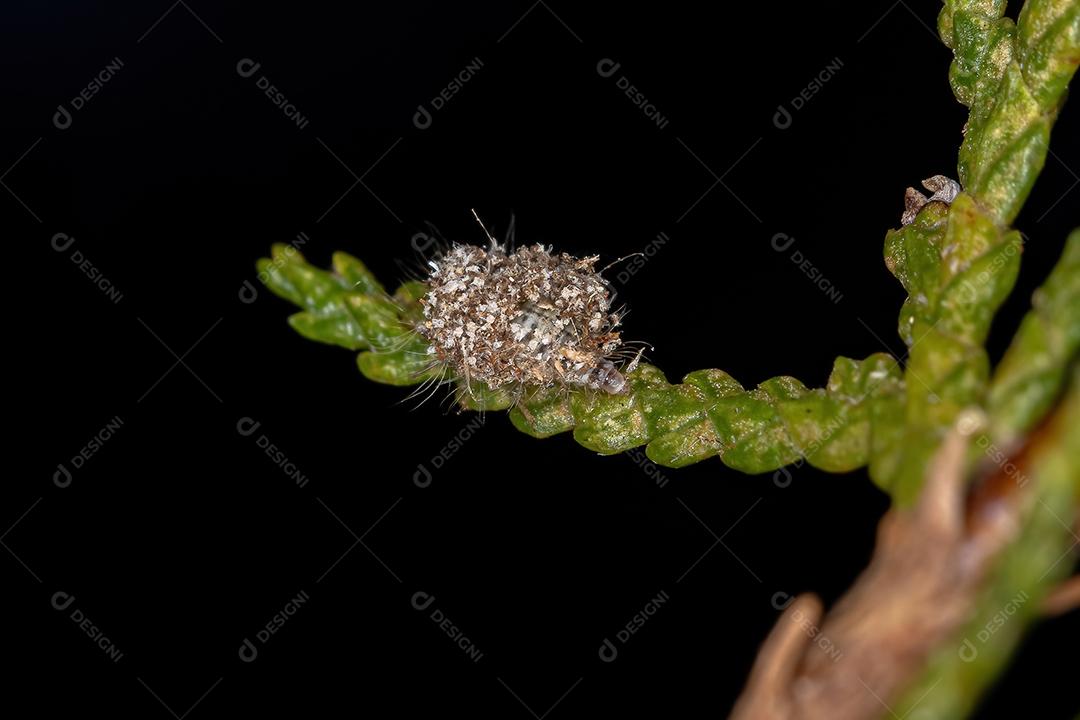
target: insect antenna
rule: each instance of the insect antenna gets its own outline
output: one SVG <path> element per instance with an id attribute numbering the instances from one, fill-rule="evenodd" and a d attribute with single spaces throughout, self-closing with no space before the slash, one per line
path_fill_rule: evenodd
<path id="1" fill-rule="evenodd" d="M 409 395 L 406 400 L 410 399 L 422 392 L 426 391 L 427 395 L 414 406 L 413 410 L 418 409 L 429 401 L 438 391 L 443 386 L 453 382 L 447 378 L 448 367 L 444 364 L 438 375 L 434 376 L 421 385 L 421 387 Z"/>
<path id="2" fill-rule="evenodd" d="M 615 326 L 621 325 L 623 321 L 630 313 L 630 307 L 624 302 L 621 306 L 612 313 L 615 317 L 613 324 Z"/>
<path id="3" fill-rule="evenodd" d="M 422 375 L 438 368 L 443 365 L 439 375 L 433 375 L 428 377 L 407 395 L 399 401 L 399 405 L 426 391 L 432 382 L 438 380 L 440 376 L 444 374 L 446 367 L 438 361 L 432 361 L 426 366 L 417 371 L 417 375 Z"/>
<path id="4" fill-rule="evenodd" d="M 619 349 L 609 355 L 608 358 L 622 362 L 631 361 L 634 367 L 643 359 L 648 361 L 648 357 L 644 355 L 645 350 L 655 351 L 655 347 L 645 341 L 635 340 L 625 341 Z"/>
<path id="5" fill-rule="evenodd" d="M 425 380 L 406 396 L 399 400 L 396 404 L 403 404 L 429 390 L 432 384 L 436 382 L 437 378 L 433 376 Z M 420 406 L 419 404 L 412 409 L 416 409 Z"/>
<path id="6" fill-rule="evenodd" d="M 457 408 L 459 414 L 462 410 L 461 398 L 464 391 L 459 384 L 458 386 L 449 391 L 440 403 L 440 406 L 445 407 L 444 415 L 449 415 L 453 409 Z"/>
<path id="7" fill-rule="evenodd" d="M 645 254 L 642 252 L 636 252 L 620 257 L 610 263 L 600 270 L 598 271 L 598 275 L 603 273 L 610 268 L 619 263 L 630 258 L 637 256 L 645 257 Z"/>
<path id="8" fill-rule="evenodd" d="M 507 252 L 512 254 L 515 249 L 515 236 L 516 220 L 515 215 L 511 213 L 509 222 L 504 242 L 507 247 Z"/>
<path id="9" fill-rule="evenodd" d="M 491 250 L 495 250 L 498 246 L 498 244 L 479 217 L 475 209 L 470 209 L 473 216 L 484 232 L 490 243 Z"/>
<path id="10" fill-rule="evenodd" d="M 430 392 L 413 408 L 417 409 L 428 402 L 432 397 L 434 397 L 439 390 L 446 382 L 440 381 L 431 386 Z"/>

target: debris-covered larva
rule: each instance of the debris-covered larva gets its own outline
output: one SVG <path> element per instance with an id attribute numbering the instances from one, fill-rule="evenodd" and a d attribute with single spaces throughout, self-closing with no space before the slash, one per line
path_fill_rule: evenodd
<path id="1" fill-rule="evenodd" d="M 580 258 L 537 244 L 511 251 L 493 240 L 488 249 L 458 243 L 429 263 L 428 292 L 422 300 L 424 318 L 416 329 L 429 343 L 434 365 L 443 365 L 467 385 L 475 380 L 493 389 L 518 386 L 585 388 L 618 395 L 628 390 L 626 378 L 611 359 L 623 345 L 618 329 L 622 315 L 612 310 L 610 285 L 595 268 L 598 256 Z M 635 357 L 627 371 L 638 363 Z"/>

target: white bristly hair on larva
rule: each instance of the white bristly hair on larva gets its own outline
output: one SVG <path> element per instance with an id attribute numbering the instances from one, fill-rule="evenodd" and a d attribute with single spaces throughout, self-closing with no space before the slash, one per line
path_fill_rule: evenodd
<path id="1" fill-rule="evenodd" d="M 611 357 L 626 352 L 618 330 L 622 314 L 611 310 L 610 284 L 594 269 L 599 256 L 579 258 L 538 244 L 510 251 L 489 236 L 490 248 L 457 244 L 429 263 L 428 290 L 422 301 L 424 319 L 415 328 L 430 344 L 432 367 L 443 367 L 464 382 L 467 389 L 474 380 L 495 389 L 522 388 L 585 388 L 614 395 L 629 391 L 627 379 Z M 640 352 L 625 369 L 630 372 L 639 364 Z"/>

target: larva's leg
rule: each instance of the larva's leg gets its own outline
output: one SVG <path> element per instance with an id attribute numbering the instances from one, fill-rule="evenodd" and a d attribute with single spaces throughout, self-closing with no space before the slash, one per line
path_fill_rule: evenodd
<path id="1" fill-rule="evenodd" d="M 642 356 L 645 346 L 643 345 L 638 351 L 635 357 L 628 365 L 625 371 L 623 375 L 631 373 L 637 368 L 641 360 Z"/>

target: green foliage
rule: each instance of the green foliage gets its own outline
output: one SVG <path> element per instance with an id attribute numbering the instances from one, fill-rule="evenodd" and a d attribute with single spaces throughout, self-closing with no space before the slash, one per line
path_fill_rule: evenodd
<path id="1" fill-rule="evenodd" d="M 270 257 L 257 260 L 258 276 L 274 293 L 305 309 L 289 317 L 289 324 L 305 338 L 354 350 L 363 350 L 358 357 L 358 365 L 362 373 L 373 381 L 395 385 L 412 385 L 427 379 L 426 343 L 411 330 L 411 325 L 420 316 L 419 299 L 425 293 L 423 284 L 414 282 L 403 284 L 392 297 L 386 295 L 383 287 L 361 261 L 343 252 L 334 253 L 333 272 L 323 271 L 307 263 L 299 251 L 289 245 L 275 244 Z"/>
<path id="2" fill-rule="evenodd" d="M 1003 448 L 1034 427 L 1055 403 L 1072 371 L 1065 440 L 1044 456 L 1035 471 L 1041 508 L 1028 508 L 1022 533 L 998 562 L 966 632 L 974 638 L 1018 592 L 1029 600 L 1012 621 L 981 644 L 975 660 L 964 659 L 955 646 L 942 647 L 908 697 L 926 717 L 955 717 L 970 710 L 977 692 L 1000 670 L 1046 589 L 1064 570 L 1048 571 L 1072 538 L 1058 520 L 1080 496 L 1076 468 L 1080 463 L 1080 375 L 1075 362 L 1080 345 L 1080 228 L 1070 235 L 1060 262 L 1038 292 L 1005 357 L 992 373 L 984 344 L 995 313 L 1013 288 L 1019 269 L 1023 238 L 1010 229 L 1046 160 L 1051 129 L 1080 58 L 1080 3 L 1075 0 L 1027 0 L 1016 24 L 1004 16 L 1005 0 L 946 0 L 938 21 L 939 33 L 954 55 L 948 78 L 956 98 L 970 109 L 957 164 L 962 191 L 951 204 L 929 202 L 910 225 L 886 233 L 884 254 L 887 267 L 909 293 L 900 312 L 898 331 L 909 351 L 903 362 L 880 353 L 861 360 L 837 358 L 825 388 L 810 389 L 792 377 L 776 377 L 748 390 L 721 369 L 698 370 L 672 385 L 658 368 L 643 363 L 627 377 L 631 392 L 617 396 L 579 390 L 533 388 L 518 397 L 506 391 L 456 384 L 461 406 L 475 410 L 507 409 L 515 428 L 540 439 L 568 431 L 584 447 L 606 455 L 641 446 L 655 463 L 678 468 L 716 455 L 725 465 L 747 473 L 768 472 L 800 460 L 833 473 L 869 466 L 870 476 L 900 504 L 917 496 L 927 464 L 962 408 L 984 407 L 990 424 L 985 437 Z M 424 284 L 410 281 L 389 295 L 362 262 L 346 254 L 334 254 L 332 273 L 312 267 L 293 247 L 275 245 L 271 257 L 257 261 L 261 280 L 275 293 L 303 309 L 288 321 L 303 337 L 357 351 L 360 372 L 378 382 L 407 386 L 434 379 L 425 342 L 412 329 L 420 318 Z"/>
<path id="3" fill-rule="evenodd" d="M 1005 0 L 946 0 L 937 25 L 945 44 L 955 52 L 949 78 L 956 98 L 971 109 L 959 158 L 960 183 L 999 224 L 1009 224 L 1019 211 L 1046 159 L 1050 130 L 1070 80 L 1080 60 L 1080 4 L 1073 0 L 1027 0 L 1016 25 L 1004 16 Z"/>
<path id="4" fill-rule="evenodd" d="M 968 306 L 976 313 L 960 324 L 941 322 L 942 332 L 958 342 L 951 373 L 955 376 L 971 372 L 979 400 L 988 413 L 989 428 L 978 440 L 984 459 L 1002 460 L 984 448 L 1008 448 L 1046 416 L 1072 375 L 1058 422 L 1062 436 L 1036 459 L 1030 477 L 1014 476 L 1018 484 L 1033 484 L 1024 497 L 1019 536 L 997 559 L 971 617 L 955 644 L 942 645 L 897 707 L 918 707 L 921 716 L 944 718 L 962 717 L 972 710 L 980 693 L 1007 663 L 1027 626 L 1036 619 L 1038 604 L 1052 586 L 1068 573 L 1068 562 L 1062 562 L 1074 542 L 1069 522 L 1080 496 L 1080 368 L 1075 361 L 1080 344 L 1080 229 L 1072 231 L 1058 264 L 1034 297 L 1032 306 L 989 382 L 984 371 L 984 359 L 971 352 L 970 343 L 981 343 L 987 331 L 981 314 L 997 306 L 1012 283 L 1020 245 L 1011 232 L 983 233 L 990 242 L 981 255 L 990 261 L 970 295 L 983 295 L 982 301 Z M 959 162 L 960 178 L 975 207 L 1000 228 L 1015 218 L 1045 161 L 1051 125 L 1080 59 L 1080 4 L 1074 0 L 1027 0 L 1015 26 L 1004 16 L 1005 2 L 947 0 L 939 18 L 940 34 L 956 55 L 949 75 L 956 97 L 971 109 Z M 932 446 L 914 448 L 924 462 Z M 925 413 L 916 425 L 935 426 Z M 910 370 L 915 362 L 917 344 L 911 347 Z M 910 311 L 919 324 L 920 308 Z"/>
<path id="5" fill-rule="evenodd" d="M 581 445 L 607 455 L 644 445 L 653 462 L 676 468 L 717 455 L 728 466 L 749 473 L 769 472 L 801 459 L 825 470 L 840 472 L 865 466 L 871 453 L 874 407 L 883 397 L 902 397 L 903 383 L 897 361 L 882 353 L 860 360 L 838 358 L 825 388 L 809 389 L 792 377 L 773 378 L 748 391 L 722 370 L 701 370 L 688 374 L 680 384 L 670 384 L 658 368 L 643 363 L 627 377 L 632 391 L 624 396 L 557 388 L 528 391 L 515 406 L 511 394 L 472 385 L 472 392 L 458 391 L 464 407 L 477 410 L 511 409 L 511 420 L 520 430 L 539 438 L 570 431 Z M 364 375 L 375 381 L 399 385 L 415 384 L 430 378 L 425 342 L 410 329 L 419 316 L 423 284 L 408 283 L 388 297 L 361 262 L 341 252 L 334 255 L 334 273 L 313 268 L 297 250 L 278 244 L 270 257 L 259 261 L 260 276 L 272 291 L 306 309 L 290 317 L 290 325 L 306 338 L 362 351 L 357 361 Z"/>
<path id="6" fill-rule="evenodd" d="M 992 423 L 990 434 L 999 444 L 1007 445 L 1038 422 L 1052 405 L 1064 381 L 1069 361 L 1080 352 L 1080 235 L 1079 228 L 1069 235 L 1063 256 L 1046 281 L 1033 297 L 1033 307 L 1024 318 L 1007 352 L 995 371 L 986 400 Z"/>
<path id="7" fill-rule="evenodd" d="M 993 315 L 1013 287 L 1019 267 L 1022 239 L 1017 231 L 1003 231 L 972 196 L 961 192 L 950 206 L 933 202 L 921 211 L 913 223 L 886 235 L 885 263 L 909 293 L 900 313 L 899 334 L 909 348 L 904 375 L 907 393 L 894 399 L 893 417 L 903 417 L 903 430 L 892 430 L 896 441 L 873 458 L 871 468 L 875 480 L 905 501 L 912 498 L 919 489 L 925 465 L 962 408 L 981 402 L 989 379 L 989 362 L 983 346 Z"/>
<path id="8" fill-rule="evenodd" d="M 1070 239 L 1065 258 L 1043 291 L 992 385 L 984 342 L 994 315 L 1016 282 L 1022 245 L 1020 234 L 1006 227 L 1023 203 L 1046 157 L 1050 127 L 1080 56 L 1080 2 L 1034 0 L 1025 6 L 1017 26 L 1002 16 L 1005 2 L 969 0 L 946 3 L 938 22 L 944 41 L 956 52 L 949 76 L 956 97 L 971 109 L 958 168 L 965 190 L 950 204 L 929 202 L 910 225 L 887 233 L 885 263 L 909 293 L 900 313 L 899 334 L 909 348 L 905 364 L 878 353 L 862 360 L 838 358 L 825 388 L 810 389 L 792 377 L 775 377 L 749 390 L 721 370 L 698 370 L 672 385 L 656 367 L 643 364 L 628 376 L 630 394 L 608 395 L 583 390 L 533 389 L 518 397 L 505 390 L 459 385 L 456 393 L 463 407 L 476 410 L 509 409 L 514 426 L 539 439 L 570 430 L 581 445 L 605 455 L 644 445 L 649 458 L 661 465 L 680 467 L 717 455 L 727 466 L 749 473 L 767 472 L 800 460 L 836 473 L 868 465 L 873 479 L 903 503 L 916 496 L 927 461 L 962 408 L 987 403 L 1002 429 L 1023 430 L 1044 411 L 1062 381 L 1065 363 L 1076 348 L 1076 242 Z M 422 283 L 405 283 L 390 297 L 362 262 L 342 252 L 334 255 L 332 273 L 313 268 L 294 248 L 280 245 L 258 263 L 261 279 L 278 295 L 303 308 L 288 321 L 304 337 L 359 351 L 359 370 L 373 381 L 407 386 L 432 379 L 427 345 L 412 329 L 421 314 Z"/>
<path id="9" fill-rule="evenodd" d="M 1067 396 L 1061 400 L 1056 441 L 1041 449 L 1027 473 L 1014 472 L 1011 477 L 1021 486 L 1030 484 L 1020 516 L 1019 536 L 1002 550 L 967 622 L 953 642 L 946 642 L 932 655 L 924 672 L 895 707 L 910 708 L 917 705 L 920 718 L 959 718 L 970 714 L 981 692 L 1008 662 L 1028 626 L 1039 618 L 1039 606 L 1050 589 L 1070 575 L 1069 555 L 1075 541 L 1068 524 L 1080 499 L 1080 477 L 1076 474 L 1080 461 L 1080 368 L 1073 363 Z M 1069 252 L 1076 253 L 1080 234 L 1073 232 Z M 1035 394 L 1040 396 L 1046 383 L 1037 378 Z"/>

